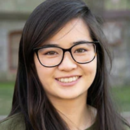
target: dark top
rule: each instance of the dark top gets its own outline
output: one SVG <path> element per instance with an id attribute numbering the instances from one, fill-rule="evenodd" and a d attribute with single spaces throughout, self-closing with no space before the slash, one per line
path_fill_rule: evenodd
<path id="1" fill-rule="evenodd" d="M 15 114 L 12 116 L 8 117 L 5 119 L 1 121 L 0 122 L 0 130 L 26 130 L 25 125 L 24 118 L 22 114 L 18 113 L 16 114 Z M 95 125 L 96 127 L 96 121 L 92 124 L 94 125 L 92 125 L 88 128 L 85 130 L 96 130 Z M 126 130 L 130 130 L 130 128 L 126 128 Z"/>
<path id="2" fill-rule="evenodd" d="M 22 114 L 18 113 L 16 114 L 15 114 L 12 116 L 8 117 L 5 119 L 1 121 L 0 122 L 0 130 L 26 130 L 24 120 L 24 116 L 23 118 Z M 87 130 L 96 130 L 94 128 L 95 124 L 95 122 L 93 125 L 86 129 Z"/>

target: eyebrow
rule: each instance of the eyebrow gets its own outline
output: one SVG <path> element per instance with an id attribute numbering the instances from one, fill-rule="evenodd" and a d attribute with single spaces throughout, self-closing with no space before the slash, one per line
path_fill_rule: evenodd
<path id="1" fill-rule="evenodd" d="M 62 47 L 57 44 L 48 42 L 44 44 L 43 47 Z M 84 43 L 93 43 L 95 41 L 91 41 L 81 40 L 82 41 L 78 41 L 71 43 L 72 46 L 77 44 Z"/>

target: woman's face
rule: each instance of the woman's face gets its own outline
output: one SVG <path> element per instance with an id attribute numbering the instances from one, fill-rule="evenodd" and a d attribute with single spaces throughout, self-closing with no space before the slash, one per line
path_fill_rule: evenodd
<path id="1" fill-rule="evenodd" d="M 53 98 L 67 99 L 71 99 L 79 97 L 84 95 L 85 96 L 95 77 L 96 73 L 97 62 L 97 58 L 96 58 L 91 62 L 87 64 L 79 64 L 74 61 L 71 56 L 69 52 L 66 52 L 64 56 L 64 58 L 61 64 L 58 66 L 50 68 L 45 67 L 40 64 L 35 53 L 34 58 L 34 60 L 36 68 L 39 78 L 46 93 L 48 97 Z M 55 44 L 65 49 L 70 48 L 73 44 L 73 43 L 81 41 L 92 41 L 91 37 L 90 36 L 89 31 L 87 26 L 82 19 L 76 18 L 67 23 L 61 30 L 43 44 Z"/>

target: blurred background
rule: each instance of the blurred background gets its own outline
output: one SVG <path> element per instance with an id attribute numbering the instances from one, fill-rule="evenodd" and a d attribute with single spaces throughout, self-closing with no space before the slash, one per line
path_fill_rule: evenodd
<path id="1" fill-rule="evenodd" d="M 111 91 L 116 104 L 119 106 L 119 110 L 123 115 L 130 123 L 130 0 L 85 0 L 85 1 L 95 15 L 102 18 L 102 25 L 104 33 L 108 41 L 108 45 L 110 49 L 112 56 L 113 63 L 110 72 L 110 83 L 112 87 Z M 22 30 L 27 19 L 36 6 L 45 0 L 0 0 L 0 114 L 0 118 L 2 118 L 8 114 L 10 110 L 11 106 L 13 92 L 14 84 L 15 79 L 17 70 L 18 52 L 19 41 L 21 36 Z"/>

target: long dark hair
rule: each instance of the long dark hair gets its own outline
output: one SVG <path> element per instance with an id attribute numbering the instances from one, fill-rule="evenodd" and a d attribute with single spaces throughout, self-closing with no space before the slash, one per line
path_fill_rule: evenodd
<path id="1" fill-rule="evenodd" d="M 20 41 L 19 52 L 19 56 L 17 76 L 16 78 L 14 94 L 11 112 L 9 116 L 13 115 L 20 112 L 24 118 L 26 130 L 68 130 L 67 124 L 65 122 L 59 115 L 55 108 L 50 102 L 47 97 L 45 92 L 41 84 L 36 71 L 34 63 L 34 53 L 33 49 L 42 45 L 45 41 L 51 37 L 57 32 L 69 21 L 74 18 L 81 18 L 85 21 L 89 28 L 92 39 L 100 42 L 97 47 L 97 56 L 98 60 L 97 67 L 97 71 L 95 79 L 93 83 L 88 91 L 87 103 L 97 109 L 97 123 L 96 130 L 124 130 L 123 125 L 125 122 L 118 113 L 114 110 L 113 104 L 109 95 L 108 87 L 106 61 L 106 54 L 108 55 L 107 51 L 106 42 L 102 31 L 98 22 L 87 6 L 83 1 L 79 0 L 47 0 L 39 5 L 33 12 L 28 19 L 23 30 L 22 36 Z"/>

